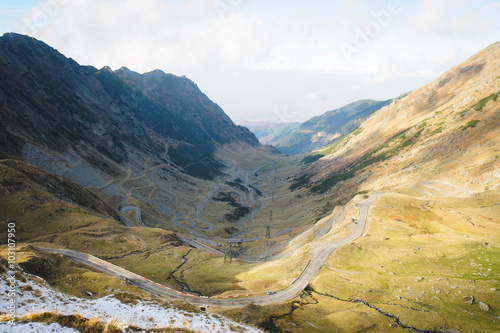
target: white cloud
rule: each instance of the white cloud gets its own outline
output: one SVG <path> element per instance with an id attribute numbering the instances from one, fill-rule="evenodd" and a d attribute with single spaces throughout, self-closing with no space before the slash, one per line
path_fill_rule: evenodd
<path id="1" fill-rule="evenodd" d="M 429 81 L 437 77 L 446 70 L 457 64 L 463 59 L 456 58 L 463 53 L 462 47 L 453 41 L 445 41 L 438 44 L 433 44 L 426 53 L 421 52 L 406 57 L 387 55 L 384 59 L 380 61 L 378 65 L 371 74 L 371 82 L 377 83 L 382 82 L 389 82 L 401 77 L 414 78 L 428 78 Z"/>
<path id="2" fill-rule="evenodd" d="M 222 16 L 218 16 L 212 5 L 212 1 L 189 1 L 180 5 L 158 0 L 147 0 L 139 2 L 134 0 L 117 1 L 113 0 L 79 0 L 62 5 L 59 15 L 50 18 L 51 22 L 36 31 L 35 36 L 62 50 L 81 62 L 89 62 L 97 66 L 110 65 L 114 67 L 125 65 L 139 71 L 143 71 L 160 68 L 182 74 L 197 67 L 208 67 L 221 64 L 230 65 L 254 61 L 266 53 L 273 43 L 272 39 L 268 34 L 261 19 L 254 16 L 248 17 L 235 13 Z"/>
<path id="3" fill-rule="evenodd" d="M 370 82 L 374 83 L 389 82 L 399 77 L 428 77 L 430 78 L 438 76 L 438 73 L 422 64 L 422 58 L 417 57 L 405 59 L 397 59 L 391 56 L 387 56 L 385 60 L 379 64 L 376 70 L 371 77 Z"/>
<path id="4" fill-rule="evenodd" d="M 305 95 L 306 99 L 311 100 L 327 100 L 328 98 L 329 97 L 319 92 L 312 92 Z"/>
<path id="5" fill-rule="evenodd" d="M 488 30 L 492 27 L 487 16 L 477 14 L 483 9 L 492 5 L 482 5 L 473 0 L 423 0 L 420 5 L 419 12 L 415 18 L 414 25 L 417 30 L 422 33 L 433 35 L 468 34 L 473 34 Z"/>

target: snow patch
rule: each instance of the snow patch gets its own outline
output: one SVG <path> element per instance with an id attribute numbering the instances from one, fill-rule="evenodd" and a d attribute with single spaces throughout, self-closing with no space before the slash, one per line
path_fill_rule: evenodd
<path id="1" fill-rule="evenodd" d="M 7 322 L 0 322 L 0 331 L 6 333 L 79 333 L 78 331 L 70 328 L 63 327 L 56 323 L 53 323 L 49 325 L 41 323 L 17 323 L 13 325 Z"/>
<path id="2" fill-rule="evenodd" d="M 263 331 L 256 328 L 237 323 L 217 315 L 202 313 L 193 313 L 172 308 L 164 308 L 154 301 L 140 301 L 136 304 L 124 304 L 111 296 L 90 300 L 67 295 L 59 292 L 37 283 L 28 277 L 28 281 L 24 283 L 16 280 L 18 297 L 17 317 L 32 313 L 57 312 L 63 315 L 78 314 L 86 318 L 96 318 L 105 323 L 115 320 L 121 329 L 125 329 L 132 325 L 144 329 L 161 328 L 165 327 L 174 328 L 183 328 L 202 333 L 207 332 L 243 332 L 258 333 Z M 29 331 L 30 327 L 19 324 L 14 326 L 23 327 L 27 330 L 11 331 L 6 332 L 50 332 L 48 326 L 44 326 L 42 330 L 35 330 L 41 328 L 35 325 L 32 331 Z M 0 299 L 0 309 L 6 309 L 10 301 L 6 296 L 7 292 L 2 292 Z M 0 290 L 4 291 L 8 288 L 4 277 L 0 281 Z M 7 326 L 0 326 L 0 332 L 4 328 L 11 329 Z M 56 331 L 65 333 L 72 331 Z"/>

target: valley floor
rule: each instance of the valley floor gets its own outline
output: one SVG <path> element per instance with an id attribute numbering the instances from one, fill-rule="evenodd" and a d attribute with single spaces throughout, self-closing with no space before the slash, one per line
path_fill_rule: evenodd
<path id="1" fill-rule="evenodd" d="M 269 290 L 278 293 L 292 285 L 310 263 L 325 247 L 356 233 L 356 237 L 349 239 L 326 260 L 311 283 L 292 300 L 269 305 L 250 304 L 242 308 L 219 308 L 211 306 L 208 314 L 189 304 L 186 310 L 180 310 L 168 302 L 158 301 L 120 279 L 95 272 L 89 267 L 70 264 L 68 260 L 56 255 L 45 256 L 26 244 L 21 244 L 19 262 L 33 262 L 34 258 L 44 258 L 43 270 L 52 265 L 58 270 L 53 282 L 57 292 L 35 282 L 19 283 L 20 320 L 33 321 L 33 313 L 55 312 L 68 316 L 78 313 L 85 318 L 115 325 L 120 329 L 135 327 L 150 330 L 162 327 L 185 329 L 189 332 L 260 332 L 250 325 L 256 325 L 270 332 L 439 332 L 498 332 L 500 319 L 498 291 L 500 215 L 500 189 L 474 193 L 456 185 L 436 180 L 429 180 L 386 189 L 384 195 L 357 194 L 348 204 L 336 208 L 326 217 L 317 222 L 268 239 L 245 243 L 246 251 L 256 253 L 265 249 L 270 257 L 278 253 L 273 261 L 247 263 L 236 259 L 231 265 L 219 255 L 189 248 L 176 242 L 166 231 L 149 227 L 121 228 L 124 249 L 111 254 L 112 244 L 102 249 L 78 243 L 72 238 L 79 251 L 107 257 L 108 261 L 155 281 L 178 289 L 182 286 L 213 298 L 252 294 L 266 294 Z M 102 230 L 91 227 L 85 237 L 85 241 L 103 245 Z M 59 292 L 81 293 L 91 291 L 90 298 L 68 296 Z M 5 308 L 8 300 L 3 297 L 1 306 Z M 233 320 L 224 319 L 213 313 L 219 313 Z M 273 182 L 264 186 L 282 186 Z M 31 243 L 44 247 L 48 243 Z M 365 229 L 363 216 L 368 216 Z M 289 200 L 276 197 L 277 202 Z M 155 240 L 155 245 L 144 242 Z"/>

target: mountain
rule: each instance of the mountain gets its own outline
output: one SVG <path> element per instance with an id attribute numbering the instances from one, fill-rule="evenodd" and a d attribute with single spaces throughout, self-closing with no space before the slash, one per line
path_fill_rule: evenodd
<path id="1" fill-rule="evenodd" d="M 60 330 L 58 324 L 84 331 L 176 330 L 199 331 L 258 331 L 253 324 L 267 331 L 308 331 L 312 325 L 319 331 L 416 331 L 421 332 L 494 331 L 499 301 L 497 295 L 500 201 L 500 42 L 492 45 L 427 85 L 384 106 L 353 127 L 325 147 L 313 151 L 300 163 L 299 158 L 282 156 L 270 147 L 261 146 L 250 132 L 235 125 L 187 79 L 156 71 L 140 75 L 125 68 L 115 71 L 81 66 L 40 42 L 20 35 L 7 35 L 0 39 L 0 224 L 0 284 L 15 278 L 20 304 L 28 304 L 18 314 L 19 329 Z M 124 271 L 117 269 L 100 271 L 94 257 L 88 266 L 42 248 L 55 246 L 87 253 L 183 294 L 199 294 L 195 304 L 166 300 L 139 288 L 144 281 L 107 274 Z M 144 221 L 127 211 L 135 227 L 120 225 L 117 209 L 124 204 L 140 208 Z M 211 252 L 185 245 L 171 229 L 226 252 Z M 252 304 L 252 294 L 278 301 L 288 294 L 294 300 L 266 305 Z M 335 131 L 318 118 L 305 129 Z M 232 245 L 221 240 L 240 231 L 247 228 L 247 240 L 236 236 Z M 3 292 L 0 303 L 8 307 L 13 297 Z M 11 249 L 15 239 L 15 265 L 10 265 Z M 226 216 L 248 215 L 237 223 Z M 205 296 L 211 307 L 198 306 Z M 299 304 L 306 305 L 289 316 Z M 238 322 L 225 321 L 223 314 Z M 226 260 L 234 255 L 243 260 Z"/>
<path id="2" fill-rule="evenodd" d="M 500 106 L 498 97 L 500 90 L 500 43 L 495 43 L 442 75 L 431 83 L 380 109 L 361 124 L 358 130 L 342 140 L 314 153 L 313 157 L 319 161 L 310 164 L 301 176 L 297 178 L 291 188 L 308 187 L 313 194 L 336 193 L 339 197 L 351 193 L 396 186 L 427 179 L 438 179 L 452 183 L 460 183 L 470 190 L 485 190 L 498 187 L 500 137 Z"/>
<path id="3" fill-rule="evenodd" d="M 1 112 L 0 135 L 0 151 L 12 156 L 17 156 L 50 172 L 66 176 L 84 185 L 93 185 L 90 174 L 98 174 L 101 179 L 112 180 L 124 171 L 119 169 L 138 156 L 151 159 L 158 163 L 171 164 L 187 175 L 211 180 L 225 164 L 217 154 L 218 147 L 236 143 L 260 149 L 259 143 L 255 136 L 245 128 L 234 124 L 221 108 L 200 91 L 196 84 L 186 77 L 179 77 L 157 70 L 142 75 L 125 68 L 114 71 L 107 67 L 99 70 L 90 66 L 81 66 L 42 42 L 26 36 L 10 33 L 0 38 L 0 108 Z"/>
<path id="4" fill-rule="evenodd" d="M 239 125 L 244 126 L 254 133 L 259 140 L 263 144 L 274 145 L 280 140 L 291 133 L 298 128 L 301 123 L 296 122 L 282 123 L 274 123 L 262 121 L 248 121 L 242 122 Z"/>
<path id="5" fill-rule="evenodd" d="M 364 120 L 381 108 L 390 104 L 392 100 L 383 101 L 365 100 L 361 100 L 335 110 L 327 112 L 323 115 L 314 117 L 303 123 L 289 134 L 279 139 L 273 144 L 276 148 L 285 153 L 291 155 L 306 153 L 313 150 L 327 145 L 335 140 L 339 140 L 351 132 L 355 131 Z"/>

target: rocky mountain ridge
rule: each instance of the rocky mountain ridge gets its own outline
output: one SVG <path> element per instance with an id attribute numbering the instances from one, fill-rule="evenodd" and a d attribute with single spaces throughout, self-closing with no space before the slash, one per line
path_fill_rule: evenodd
<path id="1" fill-rule="evenodd" d="M 251 146 L 259 146 L 258 140 L 245 128 L 235 125 L 219 106 L 208 99 L 191 80 L 185 77 L 177 77 L 158 70 L 141 75 L 124 68 L 114 71 L 107 67 L 98 70 L 90 66 L 81 66 L 42 42 L 29 37 L 15 34 L 5 34 L 0 40 L 0 105 L 1 109 L 0 150 L 10 155 L 21 156 L 30 163 L 55 173 L 62 174 L 85 185 L 92 185 L 71 168 L 77 165 L 96 173 L 114 178 L 119 172 L 117 165 L 125 165 L 131 159 L 130 151 L 155 159 L 158 163 L 170 163 L 176 166 L 180 171 L 192 176 L 209 179 L 217 175 L 224 162 L 214 155 L 218 146 L 238 142 Z M 58 168 L 49 168 L 55 164 Z"/>

